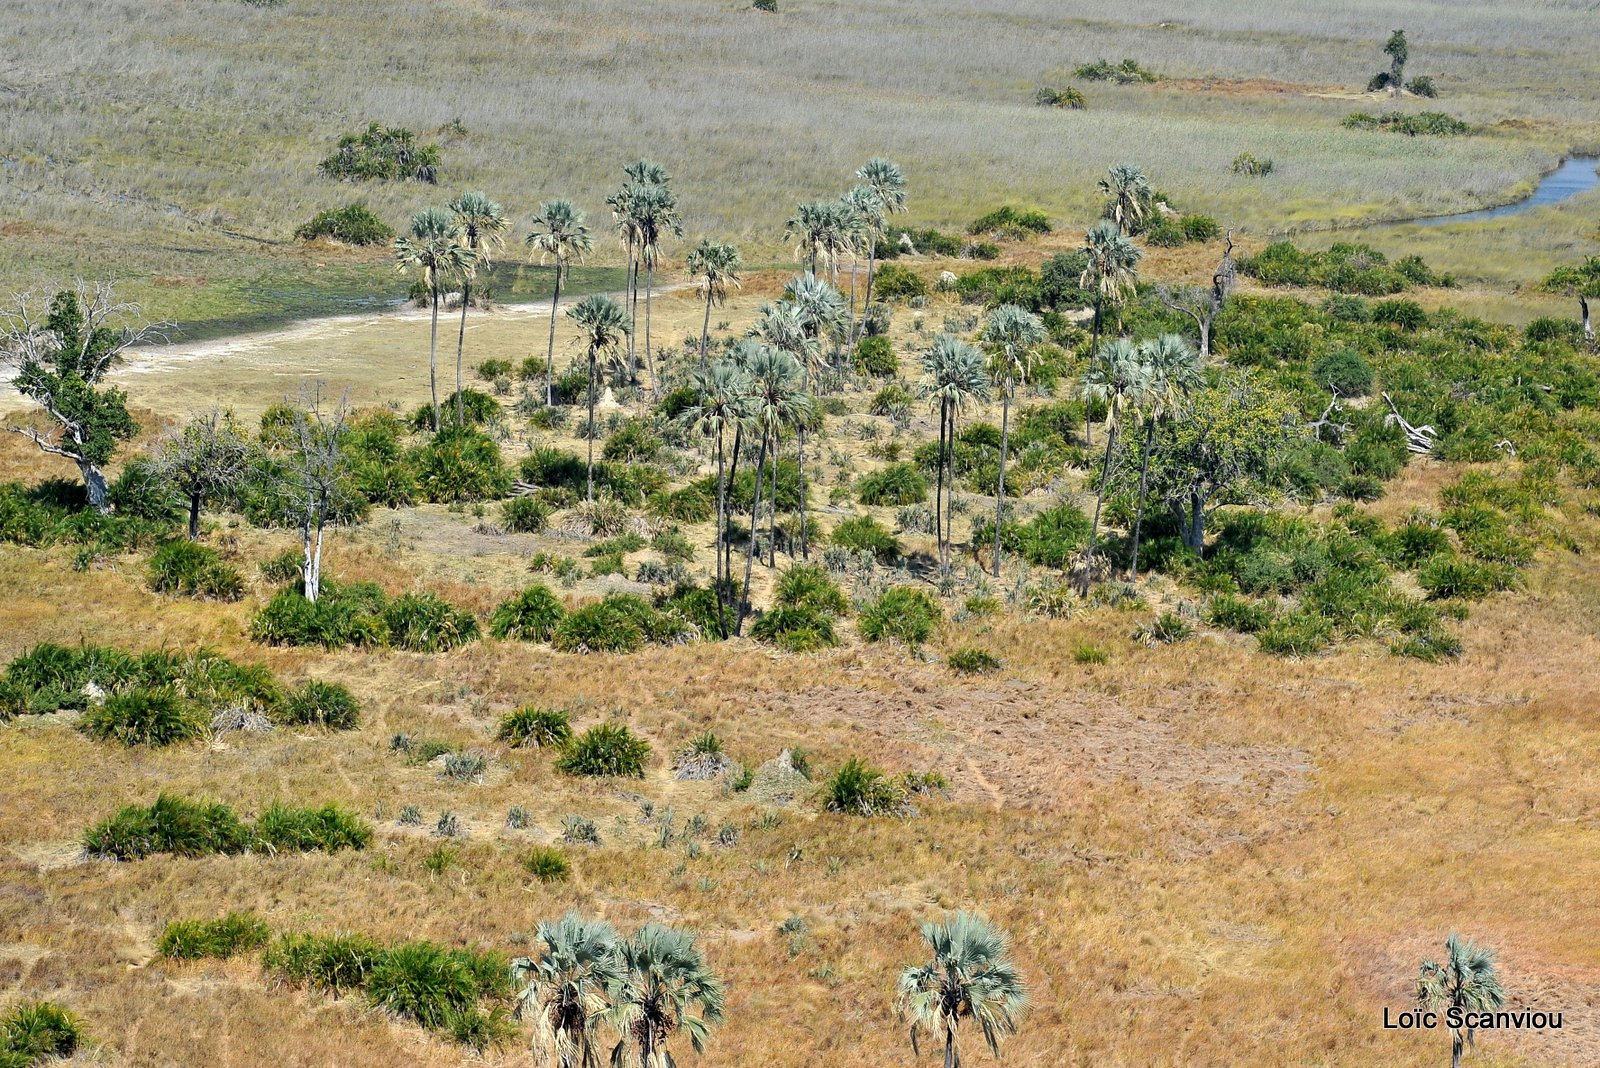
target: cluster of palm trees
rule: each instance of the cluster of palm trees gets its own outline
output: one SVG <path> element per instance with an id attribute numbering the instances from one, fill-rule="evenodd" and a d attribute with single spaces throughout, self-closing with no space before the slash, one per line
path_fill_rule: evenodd
<path id="1" fill-rule="evenodd" d="M 813 276 L 826 271 L 837 289 L 841 261 L 847 254 L 850 258 L 849 310 L 852 323 L 849 340 L 852 345 L 864 327 L 866 309 L 870 307 L 877 251 L 887 227 L 889 216 L 907 210 L 907 193 L 904 173 L 897 163 L 876 156 L 856 171 L 857 184 L 838 198 L 801 203 L 786 225 L 785 238 L 795 242 L 795 256 Z M 857 320 L 857 270 L 864 253 L 867 263 L 865 292 L 862 303 L 863 316 Z"/>
<path id="2" fill-rule="evenodd" d="M 725 1009 L 725 989 L 688 933 L 652 922 L 625 939 L 609 924 L 570 913 L 557 922 L 539 924 L 535 937 L 542 946 L 537 956 L 519 957 L 511 963 L 518 986 L 516 1017 L 532 1021 L 535 1061 L 558 1068 L 599 1068 L 606 1030 L 616 1037 L 608 1059 L 613 1068 L 674 1068 L 672 1045 L 685 1037 L 696 1052 L 703 1052 Z M 925 1031 L 942 1043 L 945 1068 L 959 1068 L 962 1030 L 976 1027 L 989 1049 L 998 1057 L 1000 1041 L 1016 1031 L 1027 1004 L 1026 988 L 1011 957 L 1007 938 L 991 922 L 962 911 L 921 928 L 930 958 L 903 970 L 896 985 L 895 1012 L 909 1025 L 912 1047 L 920 1053 L 920 1038 Z"/>

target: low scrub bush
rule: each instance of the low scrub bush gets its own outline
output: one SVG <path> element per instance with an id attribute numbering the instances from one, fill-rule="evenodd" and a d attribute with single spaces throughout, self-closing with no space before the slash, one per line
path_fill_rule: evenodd
<path id="1" fill-rule="evenodd" d="M 531 495 L 514 496 L 502 506 L 502 525 L 508 533 L 539 533 L 547 527 L 551 509 L 546 503 Z"/>
<path id="2" fill-rule="evenodd" d="M 283 703 L 280 721 L 286 724 L 298 726 L 318 726 L 340 731 L 357 729 L 360 721 L 360 706 L 353 694 L 341 684 L 312 679 L 287 695 Z"/>
<path id="3" fill-rule="evenodd" d="M 448 1028 L 454 1018 L 476 1008 L 480 993 L 479 982 L 461 956 L 432 943 L 417 940 L 381 952 L 366 975 L 365 990 L 371 1004 L 394 1015 L 409 1019 L 426 1028 L 440 1030 Z"/>
<path id="4" fill-rule="evenodd" d="M 357 203 L 340 208 L 320 211 L 309 221 L 296 229 L 295 237 L 300 240 L 328 239 L 355 246 L 385 245 L 394 238 L 394 231 L 365 205 Z"/>
<path id="5" fill-rule="evenodd" d="M 1007 205 L 989 212 L 973 221 L 968 228 L 968 233 L 972 235 L 986 234 L 1003 237 L 1014 238 L 1050 233 L 1053 228 L 1046 213 L 1037 209 L 1020 210 Z"/>
<path id="6" fill-rule="evenodd" d="M 830 811 L 866 817 L 896 814 L 905 805 L 905 793 L 899 785 L 877 768 L 857 758 L 851 758 L 836 770 L 824 784 L 821 797 L 824 807 Z"/>
<path id="7" fill-rule="evenodd" d="M 797 653 L 838 646 L 839 642 L 832 616 L 809 605 L 791 607 L 778 605 L 763 615 L 752 627 L 751 636 L 757 640 Z"/>
<path id="8" fill-rule="evenodd" d="M 1160 80 L 1158 75 L 1142 67 L 1135 59 L 1126 58 L 1117 64 L 1102 58 L 1093 62 L 1081 65 L 1074 70 L 1074 77 L 1090 81 L 1106 81 L 1118 84 L 1143 83 L 1152 83 Z"/>
<path id="9" fill-rule="evenodd" d="M 336 995 L 363 987 L 383 951 L 378 943 L 364 936 L 351 934 L 320 935 L 316 934 L 285 934 L 269 947 L 263 958 L 263 968 L 291 986 L 315 989 Z"/>
<path id="10" fill-rule="evenodd" d="M 550 847 L 539 847 L 530 852 L 522 861 L 523 868 L 532 877 L 542 883 L 554 883 L 567 881 L 570 877 L 572 867 L 566 856 L 561 850 Z"/>
<path id="11" fill-rule="evenodd" d="M 410 458 L 423 499 L 436 503 L 466 503 L 494 500 L 507 496 L 511 490 L 512 478 L 501 457 L 498 445 L 484 433 L 467 428 L 449 426 L 416 449 Z"/>
<path id="12" fill-rule="evenodd" d="M 370 583 L 343 585 L 324 581 L 318 601 L 310 602 L 296 589 L 281 590 L 258 614 L 252 625 L 252 638 L 266 644 L 296 646 L 318 646 L 327 649 L 384 645 L 389 639 L 388 623 L 384 614 L 388 600 L 381 589 Z"/>
<path id="13" fill-rule="evenodd" d="M 953 650 L 947 658 L 947 665 L 958 674 L 988 674 L 999 670 L 1002 664 L 999 658 L 984 650 L 969 646 Z"/>
<path id="14" fill-rule="evenodd" d="M 549 709 L 525 706 L 507 714 L 500 720 L 497 731 L 497 739 L 514 747 L 565 748 L 573 738 L 569 712 L 562 709 Z"/>
<path id="15" fill-rule="evenodd" d="M 149 571 L 149 585 L 154 592 L 169 593 L 227 601 L 239 600 L 244 591 L 244 582 L 236 569 L 222 560 L 216 549 L 185 539 L 176 539 L 160 545 L 152 555 Z"/>
<path id="16" fill-rule="evenodd" d="M 1507 566 L 1470 560 L 1450 554 L 1441 553 L 1430 558 L 1417 569 L 1417 581 L 1430 599 L 1456 599 L 1469 601 L 1482 599 L 1492 593 L 1513 587 L 1516 583 L 1516 572 Z"/>
<path id="17" fill-rule="evenodd" d="M 1241 153 L 1232 161 L 1231 168 L 1234 173 L 1249 176 L 1259 177 L 1269 175 L 1274 172 L 1275 166 L 1273 160 L 1269 158 L 1259 158 L 1250 153 Z"/>
<path id="18" fill-rule="evenodd" d="M 446 652 L 477 639 L 481 633 L 476 618 L 432 593 L 424 591 L 404 594 L 390 602 L 383 613 L 390 640 L 396 648 L 426 653 Z"/>
<path id="19" fill-rule="evenodd" d="M 1087 98 L 1082 91 L 1069 85 L 1061 87 L 1042 87 L 1035 93 L 1035 102 L 1038 106 L 1070 109 L 1075 110 L 1086 110 L 1088 106 Z"/>
<path id="20" fill-rule="evenodd" d="M 1341 125 L 1349 129 L 1378 130 L 1403 134 L 1407 136 L 1459 136 L 1472 132 L 1471 125 L 1450 115 L 1438 112 L 1423 112 L 1412 114 L 1389 112 L 1376 115 L 1363 112 L 1348 115 Z"/>
<path id="21" fill-rule="evenodd" d="M 84 837 L 85 852 L 95 858 L 128 861 L 165 853 L 189 857 L 213 854 L 231 855 L 257 849 L 269 852 L 364 849 L 371 839 L 372 828 L 358 817 L 332 806 L 316 809 L 303 809 L 275 804 L 269 807 L 253 827 L 245 823 L 229 805 L 199 803 L 162 793 L 151 806 L 130 805 L 88 830 Z"/>
<path id="22" fill-rule="evenodd" d="M 937 601 L 923 589 L 902 586 L 890 590 L 861 608 L 857 626 L 863 638 L 871 642 L 895 639 L 915 648 L 930 639 L 942 618 L 942 611 Z"/>
<path id="23" fill-rule="evenodd" d="M 561 599 L 544 584 L 536 583 L 497 606 L 490 619 L 490 633 L 494 638 L 504 640 L 511 639 L 534 642 L 548 642 L 567 612 Z"/>
<path id="24" fill-rule="evenodd" d="M 881 377 L 891 377 L 898 373 L 899 364 L 888 336 L 874 335 L 861 338 L 853 351 L 852 358 L 856 373 Z"/>
<path id="25" fill-rule="evenodd" d="M 612 776 L 642 778 L 651 752 L 648 742 L 634 734 L 624 725 L 606 723 L 591 727 L 573 740 L 556 764 L 557 770 L 572 776 Z"/>
<path id="26" fill-rule="evenodd" d="M 205 724 L 195 709 L 170 686 L 147 689 L 134 689 L 108 696 L 99 704 L 90 706 L 80 722 L 80 729 L 97 740 L 119 742 L 123 745 L 161 747 L 197 737 L 205 730 Z"/>
<path id="27" fill-rule="evenodd" d="M 225 959 L 266 946 L 270 938 L 270 929 L 264 921 L 250 913 L 231 912 L 224 917 L 213 921 L 185 920 L 171 922 L 164 929 L 157 943 L 157 951 L 161 956 L 175 960 L 192 960 L 206 958 Z"/>
<path id="28" fill-rule="evenodd" d="M 1207 607 L 1206 619 L 1211 625 L 1248 634 L 1258 633 L 1272 622 L 1275 614 L 1269 607 L 1231 594 L 1223 593 L 1213 597 Z"/>
<path id="29" fill-rule="evenodd" d="M 441 158 L 440 148 L 435 144 L 419 144 L 414 133 L 406 128 L 384 126 L 373 121 L 365 130 L 341 136 L 334 153 L 320 162 L 318 169 L 323 176 L 344 181 L 389 180 L 413 180 L 436 185 Z"/>
<path id="30" fill-rule="evenodd" d="M 1271 244 L 1256 255 L 1243 258 L 1239 265 L 1240 270 L 1267 285 L 1304 286 L 1321 286 L 1339 293 L 1369 296 L 1386 296 L 1402 292 L 1415 285 L 1454 286 L 1453 276 L 1434 272 L 1417 257 L 1408 257 L 1392 264 L 1384 254 L 1366 245 L 1353 243 L 1336 243 L 1326 250 L 1312 252 L 1304 251 L 1286 241 Z"/>
<path id="31" fill-rule="evenodd" d="M 892 561 L 900 555 L 901 549 L 897 540 L 889 529 L 870 516 L 861 515 L 844 520 L 834 528 L 830 535 L 831 545 L 855 552 L 871 552 L 879 561 Z"/>
<path id="32" fill-rule="evenodd" d="M 555 628 L 550 639 L 553 647 L 562 652 L 632 652 L 649 643 L 672 644 L 691 638 L 695 628 L 675 612 L 659 610 L 637 595 L 617 593 L 568 613 Z"/>
<path id="33" fill-rule="evenodd" d="M 289 806 L 274 802 L 265 809 L 255 822 L 251 849 L 268 852 L 337 852 L 343 849 L 363 850 L 370 844 L 373 831 L 370 825 L 360 817 L 332 805 L 314 809 Z"/>
<path id="34" fill-rule="evenodd" d="M 782 607 L 809 608 L 833 616 L 843 615 L 848 611 L 849 603 L 844 593 L 823 567 L 800 564 L 792 567 L 779 576 L 774 593 L 774 603 Z"/>
<path id="35" fill-rule="evenodd" d="M 914 463 L 903 462 L 893 464 L 864 476 L 858 484 L 858 497 L 862 504 L 872 506 L 902 506 L 922 503 L 926 500 L 929 488 L 927 479 Z"/>
<path id="36" fill-rule="evenodd" d="M 899 264 L 889 263 L 878 268 L 874 278 L 874 298 L 887 301 L 908 300 L 927 296 L 927 286 L 922 277 L 909 268 Z"/>
<path id="37" fill-rule="evenodd" d="M 21 1068 L 73 1057 L 83 1042 L 84 1029 L 78 1018 L 70 1012 L 51 1002 L 28 1002 L 17 1006 L 0 1019 L 0 1064 L 8 1068 Z"/>

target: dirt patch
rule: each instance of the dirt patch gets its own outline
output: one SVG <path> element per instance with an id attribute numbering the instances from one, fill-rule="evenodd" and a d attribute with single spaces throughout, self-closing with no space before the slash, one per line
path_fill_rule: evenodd
<path id="1" fill-rule="evenodd" d="M 1272 803 L 1292 796 L 1302 788 L 1309 765 L 1303 752 L 1260 746 L 1190 744 L 1172 724 L 1180 708 L 1151 705 L 1135 709 L 1115 700 L 1080 693 L 1067 697 L 1032 683 L 1017 681 L 980 688 L 954 688 L 931 677 L 905 688 L 881 691 L 862 688 L 813 688 L 782 701 L 773 711 L 799 720 L 820 724 L 842 719 L 859 724 L 872 724 L 876 732 L 902 749 L 907 741 L 938 756 L 939 764 L 951 772 L 958 799 L 1000 807 L 1048 809 L 1069 804 L 1094 783 L 1128 781 L 1140 787 L 1180 792 L 1196 788 Z"/>
<path id="2" fill-rule="evenodd" d="M 1315 95 L 1359 95 L 1347 87 L 1334 85 L 1311 85 L 1258 78 L 1242 79 L 1202 78 L 1164 79 L 1156 85 L 1160 89 L 1183 92 L 1200 92 L 1228 96 Z"/>

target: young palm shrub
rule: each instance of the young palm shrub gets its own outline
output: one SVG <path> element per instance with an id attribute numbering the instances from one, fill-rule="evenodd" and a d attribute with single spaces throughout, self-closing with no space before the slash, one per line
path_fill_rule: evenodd
<path id="1" fill-rule="evenodd" d="M 863 638 L 871 642 L 894 639 L 916 648 L 931 637 L 942 618 L 942 611 L 938 602 L 926 591 L 912 587 L 896 587 L 862 607 L 858 620 L 858 628 Z"/>
<path id="2" fill-rule="evenodd" d="M 84 849 L 90 857 L 128 861 L 162 853 L 191 857 L 219 853 L 228 854 L 244 852 L 252 840 L 251 831 L 228 805 L 198 803 L 162 793 L 151 806 L 129 805 L 85 833 Z"/>
<path id="3" fill-rule="evenodd" d="M 479 638 L 478 621 L 469 613 L 459 609 L 431 592 L 406 593 L 390 603 L 383 614 L 392 642 L 397 648 L 420 652 L 445 652 Z"/>
<path id="4" fill-rule="evenodd" d="M 542 583 L 535 583 L 519 594 L 501 603 L 493 612 L 490 622 L 490 634 L 498 640 L 514 639 L 533 642 L 547 642 L 567 612 L 561 599 Z"/>
<path id="5" fill-rule="evenodd" d="M 609 1003 L 608 992 L 622 980 L 617 956 L 618 932 L 604 921 L 588 921 L 574 912 L 553 923 L 540 923 L 535 934 L 544 947 L 537 957 L 518 957 L 510 963 L 514 982 L 519 986 L 514 1011 L 515 1018 L 533 1021 L 533 1045 L 540 1062 L 560 1068 L 590 1068 L 600 1063 L 595 1037 Z"/>
<path id="6" fill-rule="evenodd" d="M 523 495 L 513 497 L 502 506 L 502 522 L 506 531 L 513 533 L 537 533 L 546 529 L 551 511 L 548 505 L 533 496 Z"/>
<path id="7" fill-rule="evenodd" d="M 265 946 L 270 938 L 270 929 L 266 923 L 251 913 L 230 913 L 223 918 L 211 921 L 183 920 L 168 923 L 158 941 L 157 949 L 161 956 L 175 960 L 192 960 L 204 958 L 224 959 Z"/>
<path id="8" fill-rule="evenodd" d="M 760 617 L 751 629 L 751 636 L 759 641 L 776 646 L 790 652 L 801 653 L 836 647 L 839 641 L 832 616 L 810 605 L 794 606 L 778 605 Z"/>
<path id="9" fill-rule="evenodd" d="M 365 984 L 368 999 L 374 1006 L 397 1016 L 409 1019 L 431 1030 L 448 1029 L 454 1017 L 477 1009 L 480 983 L 461 957 L 431 942 L 415 941 L 382 951 L 367 975 Z"/>
<path id="10" fill-rule="evenodd" d="M 1494 1011 L 1503 1005 L 1504 994 L 1494 961 L 1494 951 L 1451 933 L 1446 940 L 1447 955 L 1443 964 L 1430 960 L 1422 962 L 1416 986 L 1416 1000 L 1422 1009 L 1457 1013 Z M 1472 1030 L 1452 1025 L 1450 1029 L 1452 1046 L 1452 1068 L 1459 1068 L 1464 1047 L 1472 1042 Z"/>
<path id="11" fill-rule="evenodd" d="M 959 674 L 987 674 L 999 670 L 1002 665 L 999 659 L 987 651 L 974 647 L 962 647 L 952 652 L 946 659 L 950 668 Z"/>
<path id="12" fill-rule="evenodd" d="M 927 478 L 912 463 L 896 463 L 863 477 L 858 485 L 858 497 L 862 504 L 872 506 L 899 506 L 923 503 L 927 498 L 929 486 Z"/>
<path id="13" fill-rule="evenodd" d="M 869 551 L 880 561 L 890 561 L 900 556 L 901 548 L 893 533 L 871 516 L 861 515 L 842 521 L 831 533 L 831 543 L 856 552 Z"/>
<path id="14" fill-rule="evenodd" d="M 170 593 L 228 601 L 238 600 L 244 592 L 244 581 L 235 569 L 223 561 L 216 549 L 182 538 L 163 543 L 152 555 L 149 571 L 149 585 L 156 592 Z"/>
<path id="15" fill-rule="evenodd" d="M 565 748 L 573 738 L 569 712 L 562 709 L 545 709 L 532 706 L 526 706 L 509 713 L 500 720 L 496 739 L 514 747 Z"/>
<path id="16" fill-rule="evenodd" d="M 849 610 L 849 600 L 823 567 L 813 565 L 796 565 L 785 572 L 779 578 L 775 588 L 774 601 L 776 605 L 791 608 L 808 608 L 825 615 L 834 616 L 844 615 Z"/>
<path id="17" fill-rule="evenodd" d="M 349 690 L 341 684 L 312 679 L 286 696 L 279 719 L 285 724 L 300 726 L 320 726 L 339 731 L 356 729 L 360 720 L 360 705 Z"/>
<path id="18" fill-rule="evenodd" d="M 127 746 L 145 745 L 159 747 L 200 736 L 204 727 L 193 707 L 169 685 L 155 688 L 140 688 L 109 696 L 101 704 L 88 708 L 80 722 L 80 729 L 97 740 L 118 742 Z"/>
<path id="19" fill-rule="evenodd" d="M 82 1041 L 83 1026 L 75 1015 L 51 1002 L 37 1002 L 21 1004 L 0 1020 L 0 1065 L 19 1068 L 71 1057 L 76 1053 Z"/>
<path id="20" fill-rule="evenodd" d="M 362 935 L 346 935 L 284 934 L 263 955 L 263 968 L 292 986 L 318 989 L 337 996 L 343 991 L 361 988 L 383 952 L 378 943 Z"/>
<path id="21" fill-rule="evenodd" d="M 307 852 L 311 851 L 336 852 L 346 848 L 357 850 L 365 849 L 372 839 L 373 830 L 366 820 L 330 804 L 318 809 L 292 807 L 273 802 L 255 821 L 253 846 L 271 852 Z"/>
<path id="22" fill-rule="evenodd" d="M 542 883 L 563 882 L 570 878 L 571 866 L 564 853 L 558 849 L 547 847 L 538 847 L 522 860 L 522 866 L 528 874 Z"/>
<path id="23" fill-rule="evenodd" d="M 671 1068 L 675 1063 L 668 1046 L 675 1036 L 686 1033 L 695 1052 L 704 1053 L 712 1026 L 722 1021 L 725 996 L 724 983 L 712 972 L 690 933 L 651 923 L 617 946 L 618 977 L 608 988 L 610 1005 L 603 1015 L 622 1036 L 610 1056 L 613 1068 Z"/>
<path id="24" fill-rule="evenodd" d="M 851 758 L 835 771 L 823 787 L 822 802 L 829 811 L 868 817 L 891 814 L 899 810 L 905 803 L 905 793 L 880 770 L 857 758 Z"/>
<path id="25" fill-rule="evenodd" d="M 625 725 L 605 723 L 592 727 L 573 740 L 556 764 L 557 770 L 572 776 L 614 776 L 643 778 L 651 750 L 648 742 L 632 733 Z"/>
<path id="26" fill-rule="evenodd" d="M 920 1053 L 917 1040 L 924 1030 L 943 1038 L 945 1068 L 956 1068 L 960 1063 L 958 1039 L 964 1022 L 978 1027 L 992 1053 L 998 1058 L 1001 1039 L 1015 1032 L 1027 1002 L 1026 989 L 1011 958 L 1007 938 L 989 922 L 970 913 L 959 912 L 947 921 L 925 923 L 920 931 L 933 955 L 928 963 L 909 966 L 899 976 L 896 993 L 896 1012 L 908 1024 L 914 1051 Z"/>

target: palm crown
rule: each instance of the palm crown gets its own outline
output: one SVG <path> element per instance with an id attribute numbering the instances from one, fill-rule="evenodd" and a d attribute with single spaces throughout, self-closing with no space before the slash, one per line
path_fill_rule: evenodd
<path id="1" fill-rule="evenodd" d="M 566 199 L 554 199 L 542 203 L 533 219 L 534 229 L 525 240 L 531 251 L 538 251 L 542 263 L 547 257 L 554 257 L 559 267 L 574 259 L 580 260 L 594 248 L 587 222 L 586 214 Z"/>
<path id="2" fill-rule="evenodd" d="M 512 961 L 513 977 L 524 986 L 517 996 L 515 1017 L 534 1020 L 533 1046 L 540 1063 L 554 1062 L 556 1068 L 598 1068 L 599 1060 L 592 1040 L 608 1004 L 607 991 L 621 978 L 616 955 L 619 935 L 607 922 L 586 920 L 574 912 L 553 923 L 540 923 L 536 936 L 545 946 L 538 958 L 520 957 Z"/>
<path id="3" fill-rule="evenodd" d="M 924 1029 L 944 1038 L 946 1068 L 960 1068 L 960 1054 L 957 1040 L 962 1023 L 975 1022 L 989 1048 L 998 1057 L 1000 1039 L 1014 1032 L 1027 1003 L 1025 987 L 1012 960 L 1005 936 L 985 919 L 962 911 L 946 921 L 924 924 L 922 934 L 933 955 L 930 962 L 906 967 L 897 983 L 896 1011 L 908 1021 L 914 1050 Z"/>
<path id="4" fill-rule="evenodd" d="M 610 1005 L 605 1015 L 622 1036 L 611 1055 L 612 1068 L 622 1068 L 631 1062 L 639 1068 L 672 1068 L 675 1062 L 665 1046 L 675 1033 L 685 1032 L 696 1052 L 704 1052 L 711 1026 L 722 1020 L 725 996 L 723 984 L 711 971 L 690 934 L 651 923 L 617 946 L 619 975 L 608 990 Z"/>

